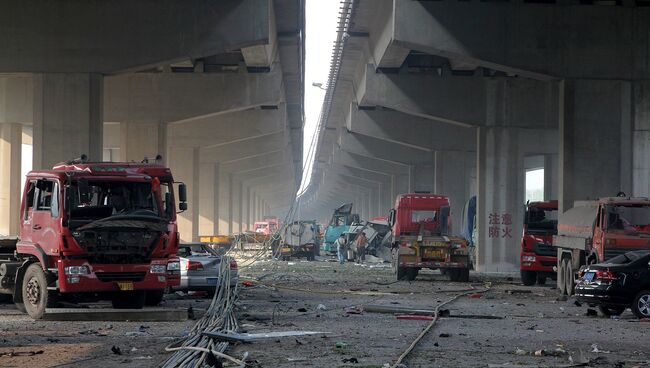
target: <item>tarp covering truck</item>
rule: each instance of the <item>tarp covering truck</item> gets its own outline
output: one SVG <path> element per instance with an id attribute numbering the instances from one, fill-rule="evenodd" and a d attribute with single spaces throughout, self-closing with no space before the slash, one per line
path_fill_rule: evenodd
<path id="1" fill-rule="evenodd" d="M 646 198 L 614 197 L 610 197 L 592 201 L 577 201 L 573 207 L 561 215 L 558 224 L 558 234 L 554 238 L 553 244 L 557 250 L 557 285 L 561 295 L 572 295 L 575 282 L 576 274 L 582 266 L 604 262 L 616 256 L 630 251 L 650 249 L 650 200 Z"/>
<path id="2" fill-rule="evenodd" d="M 468 243 L 464 238 L 450 235 L 451 231 L 450 214 L 450 203 L 448 198 L 442 195 L 418 193 L 398 194 L 395 203 L 395 207 L 389 212 L 389 222 L 392 227 L 392 268 L 398 280 L 414 280 L 421 268 L 439 269 L 445 272 L 452 281 L 468 281 L 471 264 L 468 253 Z"/>
<path id="3" fill-rule="evenodd" d="M 22 197 L 20 216 L 21 229 L 18 238 L 4 239 L 0 242 L 0 293 L 11 295 L 17 307 L 36 319 L 42 318 L 46 308 L 56 306 L 58 301 L 111 300 L 114 308 L 142 308 L 145 304 L 157 304 L 162 299 L 165 289 L 178 283 L 180 267 L 176 255 L 179 239 L 177 227 L 173 179 L 170 169 L 157 164 L 133 163 L 89 163 L 83 158 L 55 165 L 52 170 L 31 171 L 27 175 Z M 182 183 L 179 187 L 180 210 L 187 209 L 185 187 Z"/>

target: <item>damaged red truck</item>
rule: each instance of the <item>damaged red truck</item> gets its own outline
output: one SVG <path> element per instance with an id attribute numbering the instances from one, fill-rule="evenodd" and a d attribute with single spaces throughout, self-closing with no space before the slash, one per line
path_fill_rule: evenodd
<path id="1" fill-rule="evenodd" d="M 555 269 L 557 258 L 556 250 L 553 246 L 553 236 L 557 234 L 558 203 L 555 199 L 550 201 L 530 202 L 526 204 L 526 209 L 523 234 L 521 247 L 520 272 L 522 281 L 524 285 L 545 284 L 547 278 L 557 279 Z"/>
<path id="2" fill-rule="evenodd" d="M 180 265 L 176 256 L 179 240 L 176 218 L 173 178 L 170 169 L 157 164 L 139 163 L 89 163 L 83 158 L 55 165 L 52 170 L 41 170 L 28 173 L 25 183 L 20 214 L 20 237 L 0 240 L 0 294 L 10 294 L 18 308 L 36 319 L 42 318 L 47 308 L 56 306 L 59 301 L 76 301 L 110 300 L 115 308 L 141 308 L 145 305 L 155 305 L 161 301 L 166 287 L 179 284 Z M 187 209 L 185 185 L 179 183 L 179 210 Z"/>
<path id="3" fill-rule="evenodd" d="M 439 269 L 447 275 L 451 281 L 468 282 L 471 265 L 468 249 L 468 243 L 464 238 L 451 235 L 450 202 L 446 196 L 424 193 L 409 193 L 398 195 L 395 202 L 395 208 L 389 211 L 388 222 L 392 229 L 391 239 L 392 268 L 398 280 L 414 280 L 421 268 Z"/>

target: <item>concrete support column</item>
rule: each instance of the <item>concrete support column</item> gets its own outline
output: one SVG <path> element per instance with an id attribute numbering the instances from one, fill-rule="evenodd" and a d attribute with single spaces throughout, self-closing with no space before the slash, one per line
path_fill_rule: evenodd
<path id="1" fill-rule="evenodd" d="M 50 168 L 56 163 L 78 157 L 82 154 L 87 154 L 90 160 L 101 161 L 103 142 L 103 77 L 99 74 L 77 73 L 50 73 L 34 75 L 33 103 L 34 129 L 33 169 L 40 169 Z"/>
<path id="2" fill-rule="evenodd" d="M 479 127 L 477 133 L 478 140 L 477 149 L 478 189 L 477 200 L 478 243 L 477 248 L 477 270 L 484 272 L 512 272 L 517 270 L 519 266 L 519 251 L 522 228 L 524 188 L 523 158 L 519 154 L 517 135 L 513 129 L 501 127 Z"/>
<path id="3" fill-rule="evenodd" d="M 231 175 L 231 189 L 232 207 L 232 211 L 231 233 L 240 233 L 243 231 L 242 224 L 243 226 L 242 205 L 242 192 L 243 190 L 241 182 L 234 180 Z"/>
<path id="4" fill-rule="evenodd" d="M 243 193 L 242 191 L 243 201 L 242 205 L 243 207 L 243 231 L 247 231 L 251 230 L 252 226 L 251 217 L 252 219 L 251 204 L 251 192 L 250 187 L 243 187 Z"/>
<path id="5" fill-rule="evenodd" d="M 559 182 L 558 178 L 559 170 L 559 166 L 558 155 L 554 154 L 555 155 L 544 155 L 544 200 L 557 200 L 558 196 L 558 190 Z"/>
<path id="6" fill-rule="evenodd" d="M 0 235 L 18 235 L 19 231 L 20 221 L 21 189 L 21 162 L 22 134 L 22 125 L 10 123 L 8 124 L 0 124 Z"/>
<path id="7" fill-rule="evenodd" d="M 436 151 L 434 155 L 434 193 L 447 196 L 450 200 L 452 221 L 452 228 L 453 234 L 458 234 L 461 229 L 462 219 L 462 210 L 470 195 L 471 186 L 470 171 L 473 164 L 473 160 L 470 153 L 463 151 Z"/>
<path id="8" fill-rule="evenodd" d="M 175 180 L 183 182 L 186 184 L 188 192 L 188 210 L 178 215 L 178 224 L 181 240 L 186 242 L 193 241 L 198 241 L 200 217 L 200 198 L 201 200 L 200 179 L 199 148 L 172 148 L 171 152 L 169 164 L 174 176 Z"/>
<path id="9" fill-rule="evenodd" d="M 632 155 L 631 151 L 632 131 L 632 94 L 630 82 L 613 80 L 565 80 L 560 83 L 559 104 L 559 133 L 560 137 L 559 152 L 560 171 L 559 182 L 559 204 L 561 213 L 572 207 L 575 200 L 594 199 L 606 196 L 614 196 L 620 191 L 632 193 Z"/>
<path id="10" fill-rule="evenodd" d="M 219 234 L 218 229 L 218 209 L 219 205 L 218 201 L 219 185 L 217 178 L 219 168 L 218 164 L 212 163 L 201 163 L 200 166 L 199 178 L 200 182 L 199 189 L 199 235 L 203 235 L 207 236 Z"/>
<path id="11" fill-rule="evenodd" d="M 433 167 L 430 165 L 418 164 L 420 165 L 412 165 L 410 168 L 410 180 L 409 192 L 433 192 L 434 188 L 434 182 Z"/>
<path id="12" fill-rule="evenodd" d="M 218 179 L 218 230 L 220 235 L 228 235 L 232 233 L 231 224 L 232 209 L 231 186 L 231 175 L 220 168 L 218 174 L 217 181 Z"/>
<path id="13" fill-rule="evenodd" d="M 156 122 L 145 123 L 137 122 L 120 122 L 121 143 L 120 148 L 122 160 L 140 162 L 146 157 L 153 160 L 159 153 L 163 158 L 163 164 L 167 161 L 166 136 L 167 124 Z"/>
<path id="14" fill-rule="evenodd" d="M 650 197 L 650 82 L 636 82 L 634 86 L 634 102 L 635 100 L 634 113 L 633 148 L 633 193 L 630 195 L 641 197 Z"/>

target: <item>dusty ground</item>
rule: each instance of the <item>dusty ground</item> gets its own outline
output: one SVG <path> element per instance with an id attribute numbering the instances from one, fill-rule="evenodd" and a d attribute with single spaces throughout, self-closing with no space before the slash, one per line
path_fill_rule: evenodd
<path id="1" fill-rule="evenodd" d="M 480 298 L 462 297 L 446 306 L 452 317 L 441 319 L 405 361 L 407 367 L 418 367 L 559 366 L 588 361 L 595 367 L 623 367 L 650 366 L 650 352 L 647 348 L 648 323 L 640 322 L 627 310 L 619 320 L 585 316 L 588 307 L 575 305 L 573 300 L 559 302 L 552 287 L 523 287 L 516 280 L 472 274 L 470 284 L 449 282 L 436 272 L 422 272 L 416 281 L 395 283 L 388 265 L 341 265 L 331 262 L 284 262 L 264 261 L 243 269 L 239 273 L 260 279 L 265 285 L 243 287 L 238 313 L 241 328 L 249 332 L 304 330 L 330 332 L 307 337 L 274 339 L 233 347 L 228 353 L 240 357 L 247 351 L 264 367 L 380 367 L 395 360 L 429 322 L 398 320 L 391 314 L 348 314 L 346 308 L 370 304 L 431 308 L 459 293 L 471 289 L 482 290 L 487 282 L 491 282 L 491 289 Z M 35 322 L 20 314 L 9 304 L 0 305 L 0 367 L 46 366 L 77 367 L 97 366 L 108 367 L 156 367 L 167 358 L 164 347 L 191 327 L 194 321 L 155 323 L 115 322 Z M 192 308 L 198 311 L 207 306 L 207 300 L 170 295 L 164 306 Z M 453 318 L 466 315 L 495 316 L 502 319 L 483 319 Z M 543 349 L 553 355 L 535 356 L 535 351 Z M 113 346 L 121 348 L 122 356 L 110 351 Z M 43 352 L 32 356 L 20 353 Z M 2 354 L 14 351 L 18 356 Z M 319 303 L 326 309 L 319 310 Z"/>

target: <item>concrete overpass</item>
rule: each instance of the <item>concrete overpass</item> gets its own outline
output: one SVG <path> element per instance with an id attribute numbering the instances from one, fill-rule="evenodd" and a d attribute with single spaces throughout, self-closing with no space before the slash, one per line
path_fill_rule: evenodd
<path id="1" fill-rule="evenodd" d="M 396 193 L 427 190 L 451 197 L 453 222 L 458 226 L 463 205 L 474 194 L 478 199 L 478 269 L 485 271 L 517 271 L 519 266 L 519 252 L 525 196 L 525 170 L 542 166 L 545 170 L 545 199 L 559 199 L 561 210 L 571 208 L 575 200 L 615 195 L 619 190 L 638 197 L 650 194 L 648 127 L 648 62 L 650 11 L 633 1 L 608 2 L 563 0 L 539 2 L 529 1 L 485 2 L 385 0 L 344 2 L 334 66 L 330 76 L 319 140 L 311 184 L 301 201 L 307 217 L 326 219 L 336 205 L 352 199 L 364 218 L 386 214 Z M 509 214 L 515 220 L 511 237 L 489 237 L 489 214 Z M 391 188 L 377 196 L 372 191 L 379 188 Z M 359 185 L 361 179 L 370 181 L 373 185 Z M 372 172 L 375 177 L 361 177 L 364 172 Z M 340 166 L 355 168 L 352 173 Z"/>
<path id="2" fill-rule="evenodd" d="M 196 240 L 199 235 L 236 233 L 249 229 L 253 222 L 266 215 L 282 216 L 291 205 L 302 174 L 302 160 L 304 33 L 304 0 L 228 0 L 216 2 L 163 0 L 159 1 L 117 1 L 108 3 L 38 2 L 3 2 L 0 22 L 3 35 L 0 39 L 0 172 L 0 234 L 17 234 L 21 187 L 21 144 L 33 144 L 33 168 L 48 168 L 55 163 L 88 154 L 90 160 L 136 161 L 161 154 L 177 180 L 188 184 L 190 209 L 180 216 L 179 225 L 183 240 Z"/>

